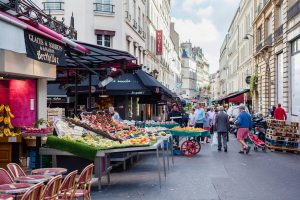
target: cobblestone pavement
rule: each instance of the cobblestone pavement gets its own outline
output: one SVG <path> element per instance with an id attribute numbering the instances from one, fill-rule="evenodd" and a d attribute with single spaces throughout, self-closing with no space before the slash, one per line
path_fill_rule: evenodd
<path id="1" fill-rule="evenodd" d="M 298 155 L 278 152 L 274 153 L 269 151 L 266 153 L 261 151 L 257 152 L 251 151 L 249 155 L 242 155 L 237 153 L 239 149 L 237 142 L 234 138 L 230 139 L 228 152 L 218 152 L 215 147 L 212 148 L 210 144 L 204 144 L 199 155 L 191 158 L 180 156 L 175 157 L 175 165 L 171 167 L 167 174 L 167 180 L 162 179 L 162 188 L 160 189 L 158 183 L 158 177 L 156 169 L 156 160 L 154 154 L 142 155 L 137 163 L 124 172 L 114 172 L 111 176 L 111 184 L 107 186 L 101 191 L 93 191 L 92 195 L 92 199 L 118 200 L 120 199 L 141 200 L 300 200 L 300 156 Z"/>

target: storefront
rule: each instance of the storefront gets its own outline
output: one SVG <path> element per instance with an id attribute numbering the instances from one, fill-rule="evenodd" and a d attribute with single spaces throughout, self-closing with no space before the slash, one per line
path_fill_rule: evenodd
<path id="1" fill-rule="evenodd" d="M 25 42 L 30 39 L 42 42 L 50 42 L 47 38 L 41 37 L 31 32 L 26 32 L 20 28 L 4 21 L 0 20 L 0 106 L 0 119 L 2 127 L 0 135 L 0 167 L 4 167 L 8 162 L 19 162 L 19 158 L 24 155 L 24 152 L 21 144 L 23 139 L 20 134 L 23 127 L 32 127 L 37 120 L 42 118 L 46 119 L 47 115 L 46 104 L 47 86 L 46 88 L 47 79 L 52 79 L 56 77 L 56 66 L 54 63 L 50 62 L 39 61 L 37 53 L 33 50 L 29 52 L 29 47 L 37 44 L 32 41 Z"/>

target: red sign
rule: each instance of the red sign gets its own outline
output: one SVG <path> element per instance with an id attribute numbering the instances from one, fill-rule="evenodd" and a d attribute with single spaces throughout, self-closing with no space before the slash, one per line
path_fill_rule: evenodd
<path id="1" fill-rule="evenodd" d="M 162 55 L 163 48 L 162 45 L 162 41 L 163 43 L 162 39 L 163 35 L 162 34 L 162 30 L 157 30 L 156 33 L 156 55 Z"/>

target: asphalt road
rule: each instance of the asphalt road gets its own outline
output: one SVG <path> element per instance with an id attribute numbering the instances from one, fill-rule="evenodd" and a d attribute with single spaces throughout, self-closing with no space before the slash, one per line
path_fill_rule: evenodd
<path id="1" fill-rule="evenodd" d="M 171 167 L 167 174 L 167 179 L 162 181 L 162 189 L 158 184 L 158 177 L 156 169 L 156 161 L 154 153 L 141 156 L 139 161 L 125 172 L 114 172 L 111 176 L 111 184 L 105 187 L 100 191 L 92 191 L 92 199 L 119 200 L 119 199 L 142 200 L 300 200 L 300 156 L 294 154 L 275 152 L 255 152 L 252 150 L 249 155 L 242 155 L 237 153 L 239 149 L 237 142 L 234 138 L 231 138 L 227 153 L 223 152 L 218 152 L 216 147 L 213 147 L 209 144 L 203 144 L 201 152 L 197 156 L 190 158 L 179 156 L 175 157 L 175 165 Z"/>

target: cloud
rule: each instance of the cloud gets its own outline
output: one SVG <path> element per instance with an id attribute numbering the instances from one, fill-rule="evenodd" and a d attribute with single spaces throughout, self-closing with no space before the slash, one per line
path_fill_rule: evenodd
<path id="1" fill-rule="evenodd" d="M 205 8 L 199 8 L 197 12 L 197 15 L 201 18 L 207 18 L 211 17 L 214 11 L 214 8 L 211 6 L 209 6 Z"/>
<path id="2" fill-rule="evenodd" d="M 194 6 L 197 6 L 207 1 L 208 0 L 185 0 L 183 1 L 182 2 L 182 6 L 183 10 L 188 11 L 186 12 L 191 12 L 195 10 L 196 7 Z"/>
<path id="3" fill-rule="evenodd" d="M 172 19 L 175 23 L 175 28 L 178 32 L 180 37 L 181 42 L 188 41 L 190 40 L 195 46 L 199 46 L 202 48 L 206 58 L 207 58 L 210 65 L 210 73 L 217 71 L 219 67 L 219 52 L 224 39 L 229 27 L 240 1 L 238 0 L 172 0 L 177 3 L 175 3 L 171 10 L 172 12 Z"/>
<path id="4" fill-rule="evenodd" d="M 178 33 L 179 33 L 181 42 L 190 41 L 192 42 L 194 46 L 199 46 L 202 48 L 205 55 L 210 65 L 210 71 L 216 71 L 218 68 L 219 52 L 219 47 L 221 43 L 222 39 L 222 38 L 219 32 L 215 26 L 210 20 L 204 19 L 196 23 L 189 19 L 179 19 L 173 18 L 172 22 L 175 22 L 175 28 Z"/>

